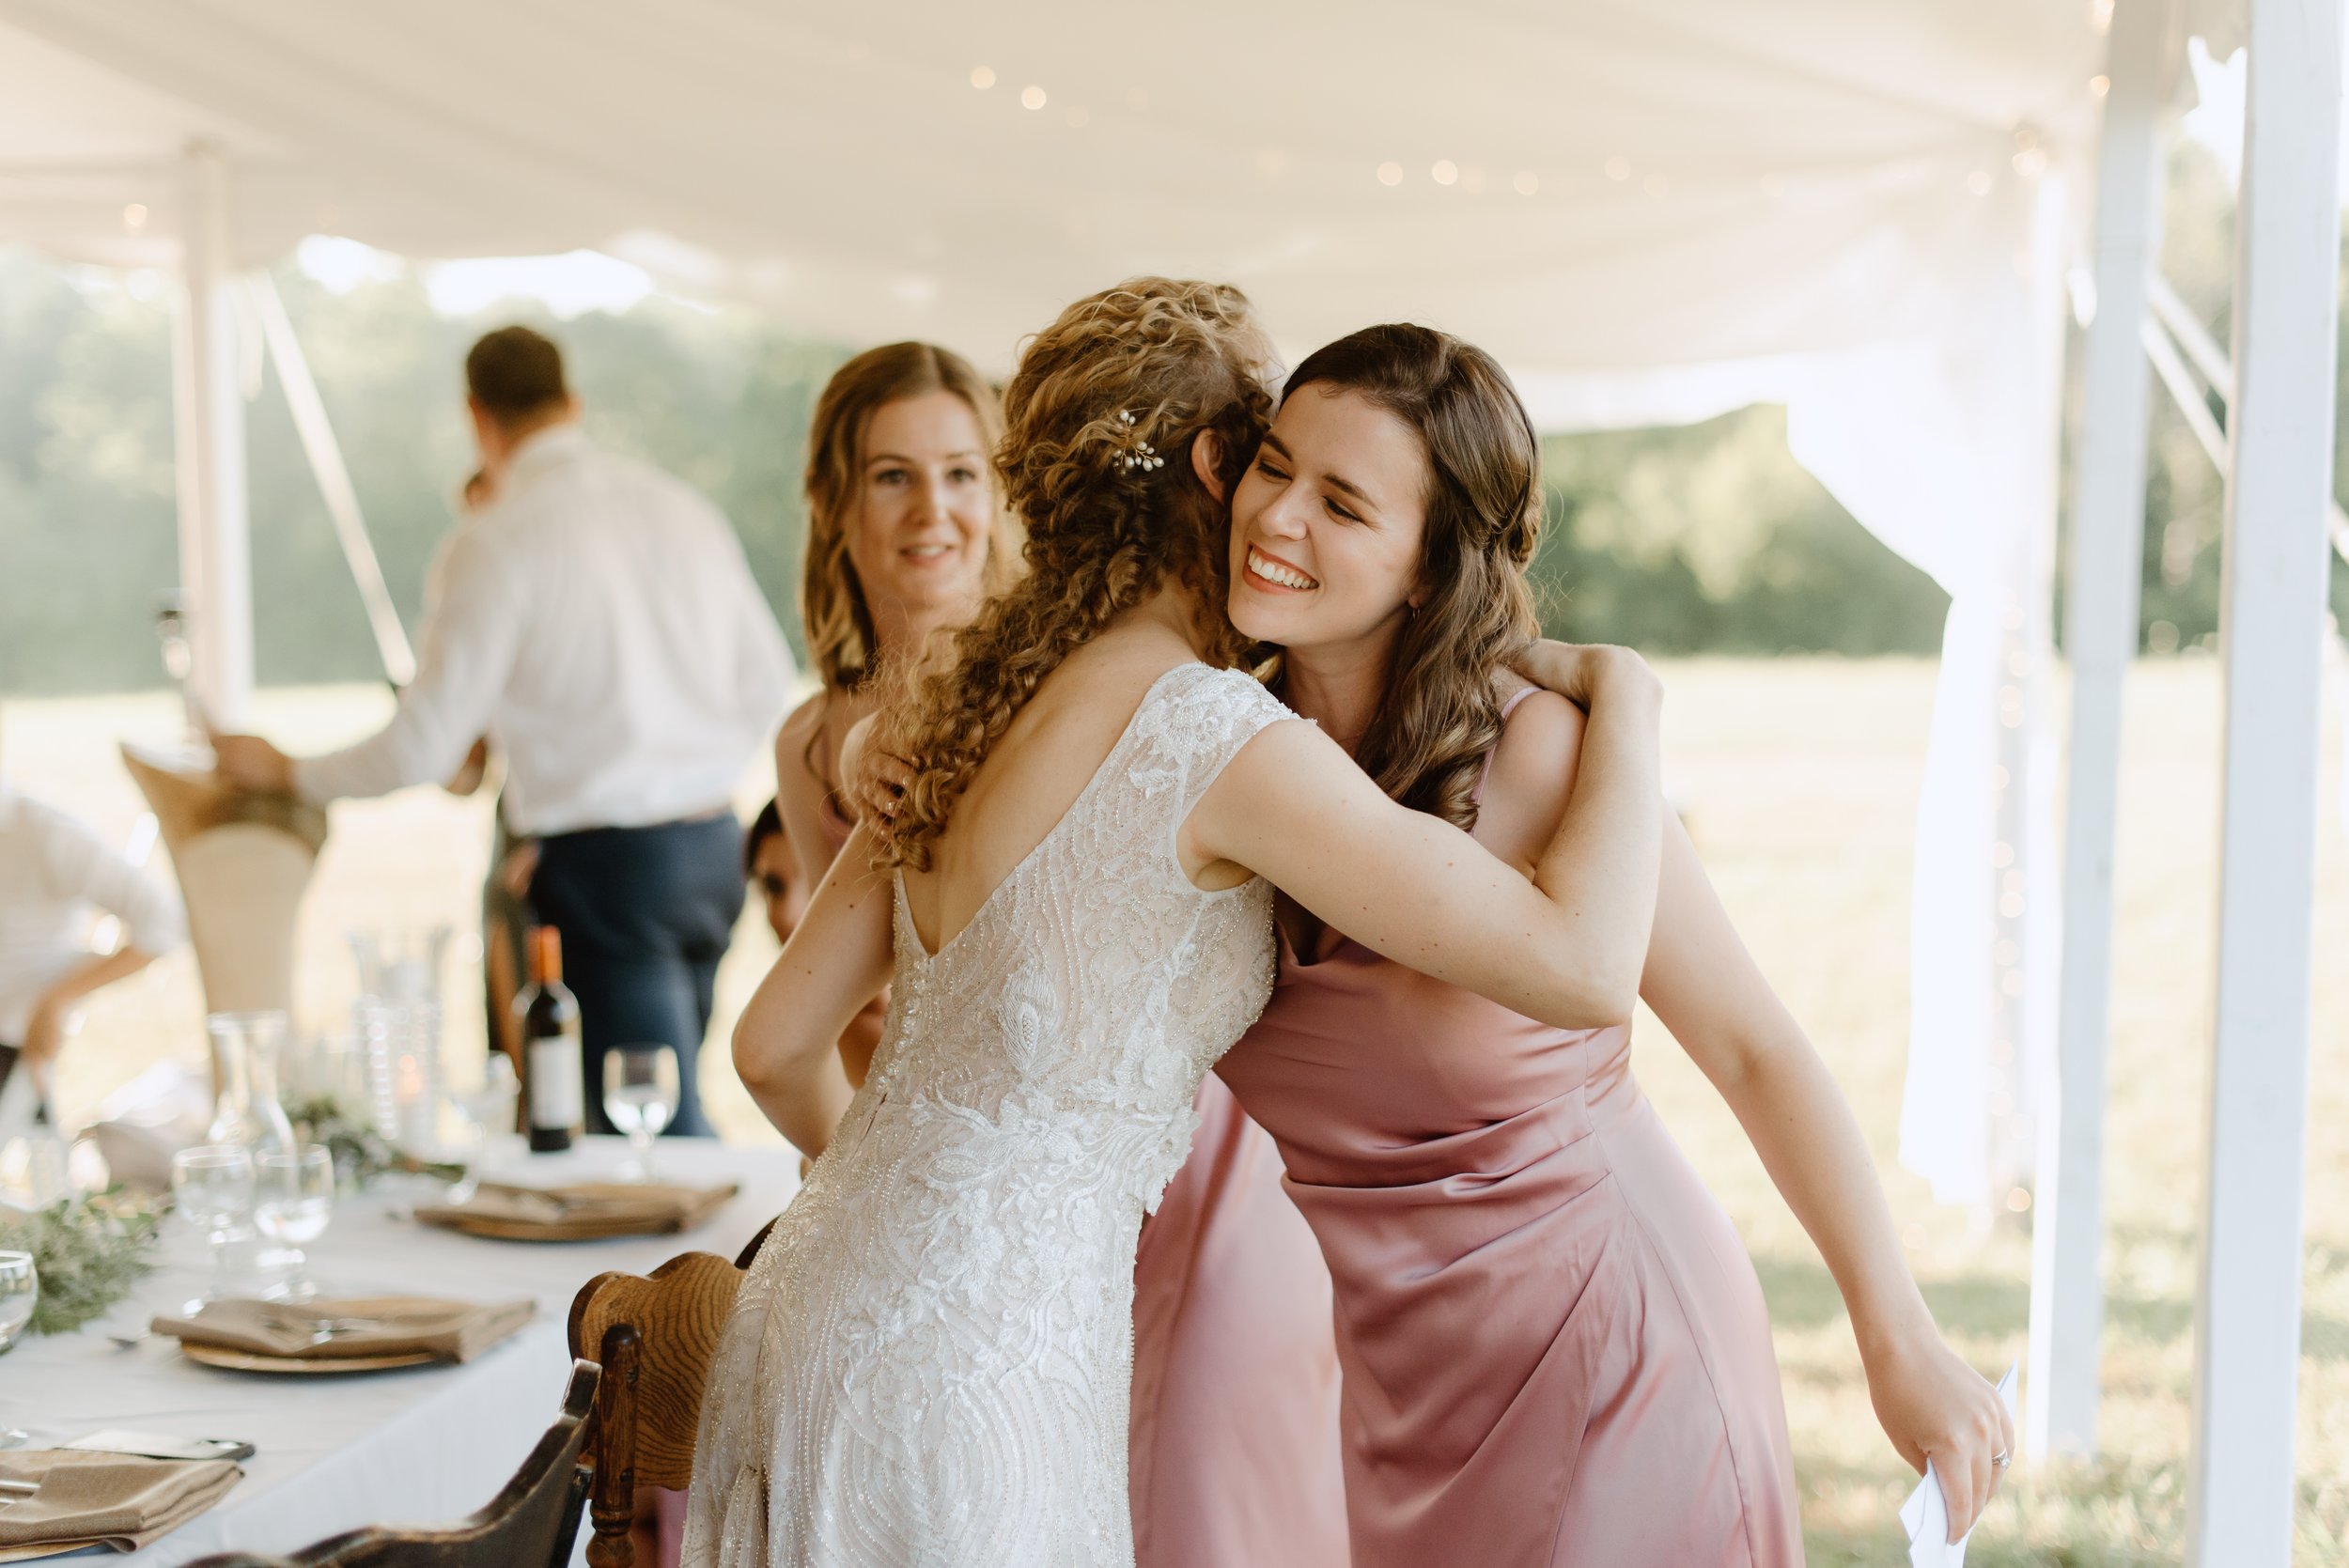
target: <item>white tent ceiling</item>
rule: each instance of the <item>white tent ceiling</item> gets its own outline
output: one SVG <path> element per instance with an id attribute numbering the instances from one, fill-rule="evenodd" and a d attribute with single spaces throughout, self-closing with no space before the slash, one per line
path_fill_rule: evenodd
<path id="1" fill-rule="evenodd" d="M 335 232 L 415 257 L 604 248 L 687 284 L 749 297 L 814 330 L 852 342 L 926 334 L 1006 365 L 1016 341 L 1072 296 L 1143 269 L 1229 278 L 1250 288 L 1284 342 L 1304 348 L 1375 318 L 1412 318 L 1453 327 L 1528 370 L 1638 369 L 1807 351 L 1937 332 L 2017 245 L 2030 175 L 2044 156 L 2077 164 L 2092 137 L 2101 44 L 2091 0 L 1644 0 L 1624 3 L 1230 0 L 1174 8 L 1107 0 L 991 8 L 920 0 L 865 10 L 720 0 L 412 0 L 397 8 L 245 0 L 0 0 L 0 234 L 96 260 L 166 263 L 175 256 L 186 143 L 215 140 L 233 168 L 234 241 L 247 263 L 273 261 L 307 232 Z"/>

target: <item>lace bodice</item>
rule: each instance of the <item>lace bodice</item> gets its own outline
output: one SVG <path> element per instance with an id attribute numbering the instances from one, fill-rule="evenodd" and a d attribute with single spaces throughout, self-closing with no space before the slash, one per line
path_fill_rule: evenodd
<path id="1" fill-rule="evenodd" d="M 891 1012 L 870 1077 L 743 1283 L 706 1396 L 685 1558 L 688 1564 L 1091 1568 L 1132 1561 L 1126 1481 L 1133 1265 L 1139 1227 L 1188 1152 L 1199 1080 L 1260 1012 L 1271 985 L 1270 890 L 1260 881 L 1206 893 L 1183 875 L 1174 843 L 1188 812 L 1241 744 L 1288 712 L 1246 675 L 1191 663 L 1160 676 L 1071 809 L 934 957 L 923 950 L 897 888 Z"/>

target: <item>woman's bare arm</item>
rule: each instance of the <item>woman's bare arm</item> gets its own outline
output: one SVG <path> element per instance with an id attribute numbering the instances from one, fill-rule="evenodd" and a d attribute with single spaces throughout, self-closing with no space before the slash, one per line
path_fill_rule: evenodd
<path id="1" fill-rule="evenodd" d="M 825 785 L 809 766 L 808 754 L 811 744 L 819 744 L 827 694 L 817 693 L 792 712 L 778 731 L 774 747 L 778 810 L 794 859 L 810 888 L 818 884 L 829 870 L 832 857 L 828 838 L 823 830 L 822 806 Z"/>
<path id="2" fill-rule="evenodd" d="M 1909 1271 L 1872 1157 L 1841 1089 L 1740 940 L 1685 831 L 1676 820 L 1667 825 L 1660 897 L 1641 994 L 1735 1113 L 1772 1180 L 1820 1251 L 1848 1308 L 1878 1419 L 1902 1457 L 1920 1471 L 1930 1456 L 1943 1481 L 1952 1531 L 1963 1532 L 1987 1501 L 1998 1474 L 1991 1455 L 2014 1451 L 2011 1423 L 1992 1387 L 1945 1345 Z"/>
<path id="3" fill-rule="evenodd" d="M 1536 860 L 1532 882 L 1448 823 L 1391 801 L 1336 744 L 1309 724 L 1274 724 L 1247 743 L 1205 794 L 1184 827 L 1186 846 L 1201 865 L 1225 860 L 1264 876 L 1325 923 L 1387 956 L 1563 1029 L 1624 1023 L 1632 1014 L 1656 904 L 1663 813 L 1657 757 L 1659 690 L 1643 662 L 1623 649 L 1592 649 L 1582 698 L 1590 709 L 1579 775 L 1559 827 Z"/>
<path id="4" fill-rule="evenodd" d="M 892 885 L 889 877 L 870 865 L 870 837 L 860 828 L 822 880 L 805 917 L 751 999 L 733 1032 L 733 1057 L 739 1075 L 762 1111 L 795 1146 L 812 1158 L 821 1155 L 851 1096 L 835 1045 L 851 1019 L 888 982 L 892 957 Z"/>
<path id="5" fill-rule="evenodd" d="M 792 853 L 810 887 L 817 886 L 832 865 L 831 843 L 823 811 L 827 786 L 809 763 L 809 747 L 815 746 L 820 755 L 825 699 L 820 693 L 793 713 L 779 732 L 776 746 L 778 809 Z M 886 1021 L 885 998 L 877 995 L 854 1016 L 836 1042 L 846 1078 L 851 1088 L 863 1087 Z M 845 753 L 835 776 L 847 780 Z"/>

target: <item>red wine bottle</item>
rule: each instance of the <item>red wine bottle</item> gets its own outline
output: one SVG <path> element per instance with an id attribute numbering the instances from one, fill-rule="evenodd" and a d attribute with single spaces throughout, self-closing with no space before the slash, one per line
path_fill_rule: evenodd
<path id="1" fill-rule="evenodd" d="M 563 984 L 559 933 L 551 926 L 537 926 L 529 933 L 530 982 L 513 1002 L 523 1058 L 523 1084 L 528 1147 L 537 1154 L 568 1150 L 583 1129 L 584 1093 L 580 1012 L 575 997 Z"/>

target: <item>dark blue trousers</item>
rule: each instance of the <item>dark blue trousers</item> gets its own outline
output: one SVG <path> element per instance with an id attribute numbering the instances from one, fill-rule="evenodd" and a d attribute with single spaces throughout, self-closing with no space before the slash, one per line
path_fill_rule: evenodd
<path id="1" fill-rule="evenodd" d="M 536 918 L 560 932 L 565 983 L 578 999 L 582 1018 L 588 1131 L 613 1132 L 601 1104 L 603 1056 L 615 1046 L 665 1043 L 676 1049 L 680 1068 L 680 1105 L 670 1134 L 709 1134 L 697 1088 L 697 1057 L 712 1011 L 714 976 L 744 902 L 739 824 L 727 813 L 709 818 L 642 828 L 590 830 L 543 838 L 529 896 Z"/>

